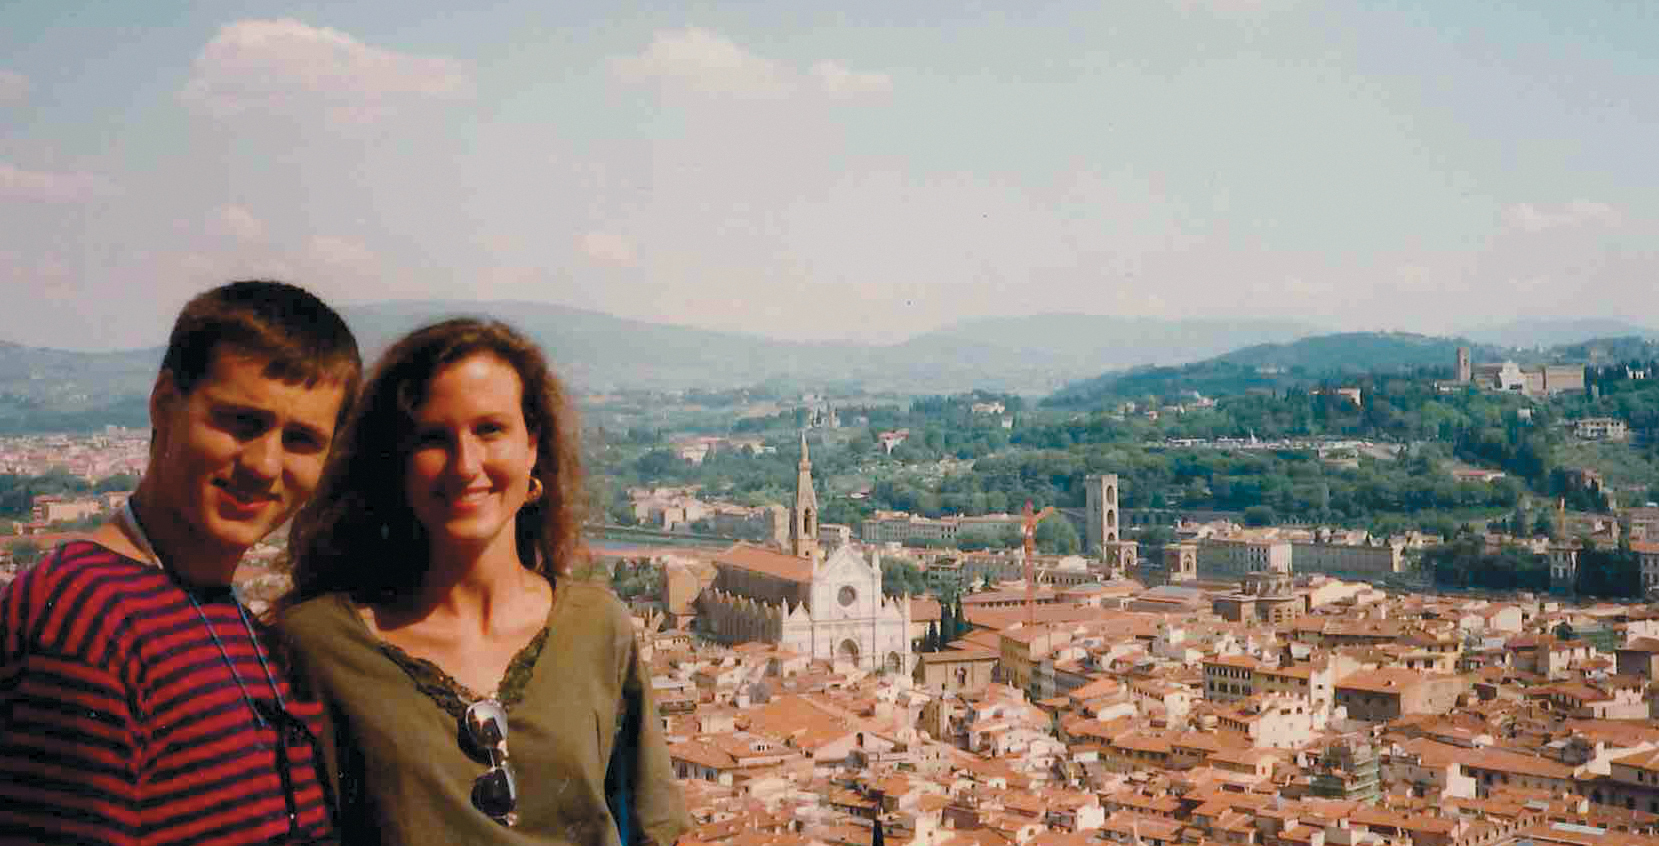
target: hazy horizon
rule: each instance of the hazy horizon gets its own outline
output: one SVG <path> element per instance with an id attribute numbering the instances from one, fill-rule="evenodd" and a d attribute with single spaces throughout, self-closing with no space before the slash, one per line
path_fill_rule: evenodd
<path id="1" fill-rule="evenodd" d="M 86 7 L 27 0 L 0 9 L 0 340 L 59 349 L 133 349 L 161 344 L 173 313 L 191 293 L 226 279 L 265 276 L 299 281 L 340 305 L 400 300 L 535 301 L 646 321 L 781 338 L 892 343 L 972 317 L 1055 313 L 1304 322 L 1321 331 L 1408 331 L 1439 336 L 1540 318 L 1605 318 L 1652 328 L 1659 296 L 1659 161 L 1646 149 L 1659 130 L 1659 19 L 1638 5 L 1529 3 L 1490 9 L 1426 2 L 1390 6 L 1306 0 L 1136 0 L 962 9 L 938 2 L 896 7 L 860 0 L 821 10 L 739 4 L 545 4 L 516 0 L 476 12 L 420 2 L 137 4 Z"/>
<path id="2" fill-rule="evenodd" d="M 768 340 L 795 341 L 806 344 L 841 343 L 887 347 L 897 346 L 936 332 L 959 328 L 965 329 L 977 323 L 1007 318 L 1015 321 L 1072 318 L 1098 318 L 1232 325 L 1241 327 L 1282 325 L 1287 326 L 1305 322 L 1288 319 L 1266 318 L 1181 317 L 1094 315 L 1077 312 L 964 317 L 899 338 L 881 339 L 849 337 L 787 338 L 736 329 L 647 320 L 641 322 Z M 1537 323 L 1555 325 L 1612 323 L 1640 330 L 1650 339 L 1659 342 L 1659 327 L 1624 318 L 1587 318 L 1563 317 L 1528 319 L 1501 324 L 1471 326 L 1445 333 L 1422 332 L 1410 329 L 1354 329 L 1305 323 L 1307 332 L 1294 337 L 1305 337 L 1366 332 L 1414 334 L 1423 336 L 1453 338 L 1461 336 L 1478 345 L 1526 347 L 1535 346 L 1547 347 L 1612 336 L 1620 333 L 1582 333 L 1582 337 L 1572 341 L 1531 342 L 1507 344 L 1498 340 L 1486 340 L 1485 335 L 1512 333 L 1515 327 Z M 439 297 L 358 303 L 339 303 L 349 322 L 357 309 L 446 302 L 477 304 L 476 313 L 512 321 L 515 314 L 500 307 L 525 305 L 528 300 L 467 300 Z M 118 353 L 157 349 L 164 345 L 170 324 L 157 327 L 155 341 L 135 346 L 31 344 L 0 336 L 0 344 L 17 344 L 25 347 L 73 352 Z M 640 319 L 554 303 L 530 303 L 557 309 L 568 308 L 624 320 Z M 1242 344 L 1232 350 L 1269 343 L 1291 343 L 1287 340 Z M 459 314 L 475 313 L 461 307 L 448 313 Z M 1110 365 L 1111 370 L 1135 365 Z"/>

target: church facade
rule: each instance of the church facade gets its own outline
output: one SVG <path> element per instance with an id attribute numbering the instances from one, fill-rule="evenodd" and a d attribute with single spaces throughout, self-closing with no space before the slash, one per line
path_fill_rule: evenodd
<path id="1" fill-rule="evenodd" d="M 909 672 L 913 664 L 910 636 L 911 618 L 907 597 L 884 597 L 879 553 L 847 543 L 826 554 L 818 542 L 818 510 L 810 472 L 811 466 L 803 433 L 795 502 L 792 512 L 789 549 L 776 550 L 739 542 L 712 560 L 718 575 L 697 599 L 699 625 L 705 635 L 724 644 L 755 642 L 775 644 L 810 658 L 850 663 L 871 671 Z"/>

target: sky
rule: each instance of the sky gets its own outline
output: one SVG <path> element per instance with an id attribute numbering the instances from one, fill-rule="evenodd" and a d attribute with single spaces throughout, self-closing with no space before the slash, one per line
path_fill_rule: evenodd
<path id="1" fill-rule="evenodd" d="M 4 0 L 0 4 L 0 340 L 74 350 L 160 345 L 174 312 L 191 294 L 229 278 L 268 277 L 297 281 L 339 304 L 402 299 L 527 300 L 598 310 L 617 316 L 790 338 L 892 342 L 966 318 L 1060 312 L 1172 318 L 1289 317 L 1338 330 L 1463 331 L 1529 317 L 1613 317 L 1659 326 L 1659 3 L 1631 2 L 1316 2 L 1312 0 L 1117 0 L 993 5 L 973 2 L 496 2 L 477 12 L 419 0 L 314 3 Z"/>

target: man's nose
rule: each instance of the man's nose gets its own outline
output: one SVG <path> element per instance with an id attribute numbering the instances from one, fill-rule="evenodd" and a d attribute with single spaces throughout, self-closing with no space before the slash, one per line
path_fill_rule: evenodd
<path id="1" fill-rule="evenodd" d="M 280 431 L 274 430 L 247 443 L 242 454 L 241 464 L 244 470 L 250 474 L 265 480 L 275 479 L 281 472 L 282 460 L 284 451 Z"/>

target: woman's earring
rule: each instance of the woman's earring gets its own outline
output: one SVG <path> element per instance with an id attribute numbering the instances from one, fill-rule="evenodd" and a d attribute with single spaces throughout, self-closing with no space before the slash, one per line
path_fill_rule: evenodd
<path id="1" fill-rule="evenodd" d="M 527 493 L 526 502 L 532 502 L 538 500 L 541 496 L 543 492 L 543 485 L 539 477 L 531 476 Z"/>

